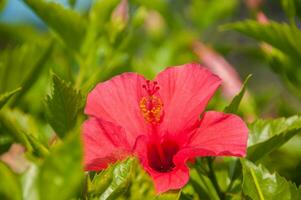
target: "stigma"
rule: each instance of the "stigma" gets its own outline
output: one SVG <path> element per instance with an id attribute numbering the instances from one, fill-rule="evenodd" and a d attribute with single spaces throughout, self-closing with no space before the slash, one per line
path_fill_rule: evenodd
<path id="1" fill-rule="evenodd" d="M 159 124 L 162 120 L 163 109 L 163 105 L 162 101 L 158 95 L 156 95 L 156 94 L 160 88 L 159 87 L 157 82 L 155 81 L 153 82 L 148 80 L 145 82 L 147 83 L 142 85 L 143 89 L 145 89 L 146 93 L 146 95 L 142 97 L 139 103 L 140 110 L 144 118 L 148 123 L 153 124 Z"/>

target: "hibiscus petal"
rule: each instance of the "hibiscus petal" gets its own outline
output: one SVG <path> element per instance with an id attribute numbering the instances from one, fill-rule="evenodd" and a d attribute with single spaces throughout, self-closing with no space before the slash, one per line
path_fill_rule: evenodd
<path id="1" fill-rule="evenodd" d="M 161 193 L 165 192 L 169 190 L 174 190 L 182 188 L 189 180 L 189 170 L 186 166 L 182 166 L 182 167 L 175 168 L 174 170 L 170 172 L 160 173 L 153 171 L 148 171 L 151 176 L 153 180 L 155 185 L 155 189 L 157 193 Z"/>
<path id="2" fill-rule="evenodd" d="M 123 129 L 109 122 L 104 121 L 96 118 L 90 118 L 84 122 L 82 138 L 84 147 L 84 160 L 85 170 L 90 171 L 97 171 L 106 168 L 110 164 L 122 159 L 130 153 L 130 146 L 128 143 Z"/>
<path id="3" fill-rule="evenodd" d="M 113 123 L 118 125 L 125 129 L 128 139 L 128 140 L 132 146 L 135 141 L 138 134 L 146 133 L 147 126 L 145 122 L 143 117 L 140 112 L 139 103 L 142 97 L 142 86 L 145 82 L 144 77 L 134 73 L 124 73 L 124 74 L 117 76 L 105 82 L 98 84 L 88 96 L 85 111 L 86 115 L 94 116 Z"/>
<path id="4" fill-rule="evenodd" d="M 148 150 L 147 147 L 150 139 L 143 135 L 142 135 L 137 138 L 135 148 L 135 152 L 139 159 L 143 167 L 153 179 L 155 187 L 157 193 L 161 193 L 165 192 L 169 190 L 173 190 L 182 188 L 188 181 L 189 179 L 189 170 L 185 163 L 179 163 L 181 164 L 175 166 L 171 171 L 165 172 L 159 172 L 155 170 L 150 166 L 151 162 L 148 157 L 147 154 Z"/>
<path id="5" fill-rule="evenodd" d="M 220 78 L 213 74 L 208 70 L 198 64 L 187 64 L 185 65 L 169 68 L 159 74 L 156 79 L 160 87 L 159 92 L 164 105 L 164 118 L 161 127 L 162 132 L 177 133 L 186 131 L 184 130 L 189 130 L 196 124 L 199 117 L 205 108 L 208 102 L 221 83 Z"/>
<path id="6" fill-rule="evenodd" d="M 174 163 L 183 163 L 189 158 L 197 156 L 245 156 L 246 152 L 247 141 L 248 135 L 248 129 L 246 125 L 241 118 L 235 115 L 222 113 L 220 112 L 210 111 L 205 113 L 200 123 L 200 127 L 196 131 L 190 139 L 188 146 L 184 148 L 177 153 L 174 158 Z"/>

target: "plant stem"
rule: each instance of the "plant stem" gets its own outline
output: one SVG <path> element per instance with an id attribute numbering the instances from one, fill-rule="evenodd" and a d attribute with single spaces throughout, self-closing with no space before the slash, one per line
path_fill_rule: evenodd
<path id="1" fill-rule="evenodd" d="M 223 192 L 222 192 L 218 183 L 217 180 L 213 167 L 213 159 L 210 157 L 208 157 L 207 162 L 208 160 L 208 165 L 209 169 L 208 176 L 212 182 L 217 192 L 219 197 L 221 200 L 225 199 L 225 196 Z"/>

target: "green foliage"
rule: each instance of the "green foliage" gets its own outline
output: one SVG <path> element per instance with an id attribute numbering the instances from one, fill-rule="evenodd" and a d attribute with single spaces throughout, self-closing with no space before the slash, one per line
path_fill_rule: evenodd
<path id="1" fill-rule="evenodd" d="M 283 82 L 291 92 L 295 95 L 300 99 L 301 95 L 298 85 L 301 84 L 301 78 L 300 62 L 299 62 L 301 54 L 301 31 L 297 27 L 294 22 L 294 3 L 290 0 L 284 0 L 283 4 L 287 11 L 289 16 L 291 16 L 291 25 L 284 23 L 279 23 L 271 20 L 268 24 L 262 24 L 258 22 L 250 20 L 243 21 L 230 24 L 224 26 L 224 29 L 232 29 L 242 33 L 257 40 L 267 43 L 272 46 L 267 46 L 263 47 L 263 52 L 266 56 L 268 62 L 273 71 L 279 75 Z"/>
<path id="2" fill-rule="evenodd" d="M 301 55 L 301 31 L 297 27 L 289 25 L 284 23 L 280 23 L 272 21 L 267 24 L 262 24 L 258 22 L 250 20 L 245 20 L 247 21 L 238 22 L 230 24 L 224 26 L 224 29 L 232 29 L 244 34 L 257 40 L 266 42 L 267 43 L 280 50 L 288 55 L 293 57 L 298 60 Z"/>
<path id="3" fill-rule="evenodd" d="M 50 48 L 49 46 L 45 51 L 40 49 L 44 45 L 36 44 L 25 44 L 21 46 L 13 48 L 8 48 L 0 53 L 0 93 L 8 92 L 20 87 L 24 89 L 19 93 L 20 97 L 26 92 L 27 92 L 39 77 L 40 73 L 43 68 L 46 61 L 49 58 Z"/>
<path id="4" fill-rule="evenodd" d="M 246 86 L 249 80 L 252 76 L 253 75 L 248 75 L 245 80 L 242 87 L 240 92 L 233 98 L 229 105 L 225 107 L 224 112 L 229 113 L 236 113 L 238 112 L 238 108 L 243 97 L 246 89 Z"/>
<path id="5" fill-rule="evenodd" d="M 85 20 L 76 12 L 72 10 L 65 8 L 61 5 L 55 2 L 48 2 L 44 0 L 23 0 L 42 20 L 57 33 L 68 46 L 76 51 L 80 48 L 83 39 L 85 34 L 86 24 Z"/>
<path id="6" fill-rule="evenodd" d="M 8 0 L 0 0 L 0 11 L 5 8 L 7 1 Z"/>
<path id="7" fill-rule="evenodd" d="M 26 136 L 24 131 L 16 121 L 17 120 L 13 119 L 10 115 L 8 115 L 7 111 L 2 110 L 0 113 L 0 122 L 2 130 L 3 131 L 10 134 L 14 139 L 15 141 L 24 145 L 28 151 L 32 151 L 32 147 Z"/>
<path id="8" fill-rule="evenodd" d="M 230 0 L 226 1 L 221 4 L 219 0 L 205 1 L 193 0 L 191 4 L 191 13 L 193 21 L 195 21 L 199 27 L 203 29 L 206 28 L 221 19 L 225 19 L 227 17 L 231 14 L 233 14 L 233 12 L 238 5 L 239 1 L 237 0 Z"/>
<path id="9" fill-rule="evenodd" d="M 7 166 L 2 162 L 0 160 L 0 175 L 1 179 L 0 184 L 0 197 L 1 199 L 10 200 L 22 200 L 22 195 L 20 182 L 17 179 L 15 174 L 10 170 L 8 166 Z"/>
<path id="10" fill-rule="evenodd" d="M 301 12 L 300 14 L 301 6 L 301 1 L 299 0 L 294 0 L 295 10 L 296 8 L 296 13 L 299 18 L 300 20 L 301 18 Z"/>
<path id="11" fill-rule="evenodd" d="M 2 154 L 8 151 L 11 145 L 14 141 L 12 137 L 10 135 L 2 133 L 0 133 L 0 154 Z"/>
<path id="12" fill-rule="evenodd" d="M 209 177 L 199 171 L 193 169 L 191 172 L 190 183 L 194 191 L 189 193 L 193 194 L 193 193 L 197 194 L 198 198 L 201 199 L 205 199 L 209 198 L 213 200 L 218 200 L 219 198 L 216 190 Z M 198 169 L 198 167 L 203 167 L 200 165 L 204 165 L 204 163 L 202 163 L 198 165 L 197 164 L 196 169 Z M 183 194 L 185 191 L 184 189 Z"/>
<path id="13" fill-rule="evenodd" d="M 10 110 L 2 110 L 0 113 L 0 125 L 5 134 L 6 133 L 7 133 L 14 138 L 15 142 L 21 143 L 27 149 L 28 153 L 34 156 L 41 157 L 42 157 L 48 154 L 48 150 L 42 142 L 35 137 L 34 133 L 32 133 L 18 122 L 24 121 L 23 122 L 27 120 L 23 117 L 22 116 L 21 120 L 17 113 Z"/>
<path id="14" fill-rule="evenodd" d="M 21 88 L 18 88 L 10 92 L 5 93 L 0 95 L 0 109 L 2 108 L 11 97 L 21 90 Z"/>
<path id="15" fill-rule="evenodd" d="M 296 13 L 294 2 L 294 0 L 283 0 L 281 1 L 282 5 L 283 8 L 290 20 L 293 25 L 295 22 L 295 18 L 294 20 Z"/>
<path id="16" fill-rule="evenodd" d="M 156 200 L 179 200 L 181 197 L 181 192 L 173 191 L 175 192 L 167 192 L 163 194 L 159 195 L 154 198 Z"/>
<path id="17" fill-rule="evenodd" d="M 19 101 L 25 93 L 27 91 L 31 88 L 34 83 L 38 80 L 39 76 L 43 69 L 46 65 L 46 63 L 52 51 L 52 49 L 53 45 L 52 40 L 46 47 L 38 59 L 33 65 L 30 72 L 29 73 L 27 77 L 23 80 L 21 84 L 22 85 L 22 89 L 19 94 L 18 92 L 15 102 L 14 100 L 14 105 L 16 105 L 17 101 Z"/>
<path id="18" fill-rule="evenodd" d="M 80 140 L 78 134 L 73 134 L 66 138 L 63 144 L 60 144 L 54 148 L 50 154 L 45 160 L 41 167 L 38 176 L 38 183 L 39 195 L 40 199 L 47 200 L 66 200 L 76 196 L 78 194 L 77 191 L 80 187 L 83 180 L 83 173 L 81 161 L 82 159 L 82 149 Z"/>
<path id="19" fill-rule="evenodd" d="M 68 0 L 69 5 L 72 7 L 74 7 L 76 5 L 77 1 L 78 0 Z"/>
<path id="20" fill-rule="evenodd" d="M 248 149 L 247 158 L 253 161 L 257 161 L 265 155 L 280 147 L 295 135 L 301 131 L 301 116 L 293 116 L 289 118 L 283 118 L 268 120 L 258 120 L 253 123 L 249 126 L 250 131 L 248 143 Z"/>
<path id="21" fill-rule="evenodd" d="M 46 112 L 47 118 L 49 122 L 52 127 L 56 132 L 58 136 L 62 138 L 65 137 L 68 132 L 74 127 L 76 120 L 77 115 L 81 107 L 82 103 L 82 97 L 79 91 L 75 90 L 72 86 L 61 79 L 56 75 L 52 73 L 52 93 L 46 97 Z"/>
<path id="22" fill-rule="evenodd" d="M 243 166 L 243 190 L 244 194 L 250 197 L 255 200 L 268 200 L 281 199 L 286 200 L 301 199 L 301 188 L 297 188 L 296 185 L 288 181 L 284 178 L 278 175 L 276 172 L 272 174 L 266 169 L 262 165 L 257 166 L 251 162 L 247 160 L 242 159 L 241 162 Z"/>
<path id="23" fill-rule="evenodd" d="M 121 195 L 126 191 L 129 186 L 130 182 L 132 178 L 133 170 L 133 164 L 135 163 L 133 158 L 129 158 L 123 162 L 115 164 L 106 170 L 95 176 L 91 184 L 89 194 L 90 192 L 91 197 L 99 197 L 99 199 L 104 200 L 115 199 Z"/>

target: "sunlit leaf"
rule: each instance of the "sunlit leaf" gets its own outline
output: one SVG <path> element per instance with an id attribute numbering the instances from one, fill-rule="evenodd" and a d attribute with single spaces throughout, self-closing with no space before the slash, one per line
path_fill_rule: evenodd
<path id="1" fill-rule="evenodd" d="M 24 145 L 28 151 L 32 151 L 32 146 L 29 141 L 26 135 L 26 134 L 22 128 L 16 121 L 16 120 L 11 117 L 7 111 L 6 113 L 3 109 L 0 113 L 0 126 L 2 130 L 9 134 L 13 137 L 15 142 L 20 143 Z"/>
<path id="2" fill-rule="evenodd" d="M 14 142 L 15 142 L 23 144 L 26 149 L 28 153 L 38 157 L 43 157 L 47 155 L 48 154 L 48 150 L 45 146 L 41 141 L 37 139 L 38 134 L 43 134 L 39 132 L 37 133 L 32 133 L 31 131 L 35 130 L 30 117 L 25 115 L 21 113 L 17 110 L 3 109 L 0 113 L 0 126 L 3 132 L 4 132 L 11 135 L 14 140 Z"/>
<path id="3" fill-rule="evenodd" d="M 109 185 L 111 182 L 113 178 L 113 174 L 114 166 L 112 166 L 105 170 L 104 170 L 98 174 L 97 174 L 94 176 L 92 181 L 89 187 L 89 192 L 90 194 L 91 192 L 92 196 L 97 196 L 103 193 Z"/>
<path id="4" fill-rule="evenodd" d="M 42 165 L 38 177 L 38 183 L 39 193 L 40 199 L 47 200 L 67 200 L 72 198 L 70 197 L 76 197 L 77 193 L 77 190 L 80 186 L 83 179 L 82 158 L 82 149 L 80 140 L 78 135 L 72 134 L 74 135 L 69 135 L 63 143 L 56 146 L 50 154 Z"/>
<path id="5" fill-rule="evenodd" d="M 272 174 L 266 169 L 262 165 L 257 166 L 251 162 L 247 160 L 241 159 L 241 162 L 243 166 L 243 193 L 255 200 L 272 200 L 277 199 L 288 200 L 301 199 L 301 188 L 297 188 L 296 185 L 288 181 L 284 178 L 280 176 L 275 172 Z"/>
<path id="6" fill-rule="evenodd" d="M 70 130 L 75 126 L 76 118 L 82 103 L 82 97 L 78 90 L 77 92 L 70 84 L 68 84 L 57 76 L 58 75 L 52 74 L 52 90 L 51 94 L 46 97 L 46 115 L 49 122 L 53 129 L 55 130 L 59 137 L 63 138 L 67 133 Z"/>
<path id="7" fill-rule="evenodd" d="M 32 73 L 35 72 L 40 72 L 41 69 L 43 69 L 43 65 L 46 58 L 45 56 L 50 56 L 46 53 L 47 49 L 46 47 L 46 51 L 42 45 L 40 45 L 27 43 L 19 47 L 9 48 L 4 49 L 0 54 L 0 93 L 9 92 L 17 88 L 22 87 L 23 89 L 19 94 L 23 93 L 29 89 L 39 77 L 39 73 Z M 26 90 L 22 85 L 22 84 L 26 84 Z M 43 60 L 43 62 L 39 62 L 39 60 Z M 33 77 L 34 74 L 37 77 Z"/>
<path id="8" fill-rule="evenodd" d="M 244 82 L 242 87 L 240 91 L 232 100 L 230 104 L 226 107 L 225 106 L 224 112 L 229 113 L 236 113 L 238 112 L 238 108 L 243 97 L 246 89 L 246 86 L 248 82 L 252 75 L 248 75 Z"/>
<path id="9" fill-rule="evenodd" d="M 39 169 L 37 165 L 33 164 L 30 164 L 29 168 L 22 174 L 21 180 L 23 191 L 22 189 L 23 194 L 23 198 L 26 199 L 35 200 L 39 200 L 39 197 L 37 185 L 37 181 Z"/>
<path id="10" fill-rule="evenodd" d="M 249 133 L 248 147 L 247 158 L 253 161 L 257 161 L 264 156 L 280 147 L 295 135 L 301 131 L 301 116 L 293 116 L 289 118 L 281 118 L 269 120 L 258 120 L 253 123 L 249 126 L 250 134 Z"/>
<path id="11" fill-rule="evenodd" d="M 90 190 L 91 196 L 99 196 L 99 199 L 104 200 L 115 199 L 126 192 L 129 186 L 132 177 L 133 171 L 133 167 L 134 159 L 130 158 L 125 161 L 114 165 L 97 175 L 96 176 L 92 182 L 92 187 L 91 185 L 92 190 Z"/>
<path id="12" fill-rule="evenodd" d="M 22 97 L 32 86 L 38 79 L 40 77 L 40 73 L 41 73 L 43 69 L 46 65 L 47 60 L 48 60 L 51 53 L 52 52 L 53 44 L 51 41 L 42 51 L 42 53 L 39 57 L 38 59 L 33 65 L 30 72 L 28 74 L 22 82 L 21 85 L 22 85 L 22 89 L 20 93 L 17 94 L 14 103 L 13 101 L 13 105 L 16 105 L 17 103 Z"/>
<path id="13" fill-rule="evenodd" d="M 0 185 L 0 199 L 7 200 L 22 200 L 22 195 L 21 186 L 16 175 L 3 163 L 0 160 L 0 178 L 1 176 Z"/>
<path id="14" fill-rule="evenodd" d="M 77 51 L 80 47 L 85 34 L 86 24 L 85 20 L 77 13 L 75 11 L 66 8 L 56 2 L 52 2 L 43 0 L 23 0 L 41 19 L 59 35 L 68 46 Z"/>

